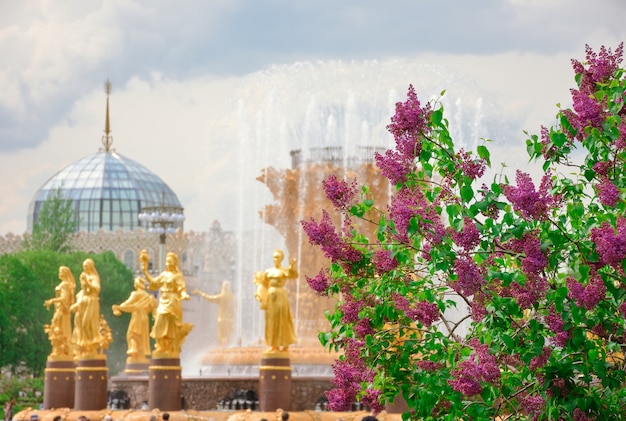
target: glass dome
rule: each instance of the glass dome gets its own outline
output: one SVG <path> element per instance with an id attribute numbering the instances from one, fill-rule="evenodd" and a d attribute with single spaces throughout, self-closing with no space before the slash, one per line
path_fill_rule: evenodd
<path id="1" fill-rule="evenodd" d="M 138 216 L 142 207 L 161 206 L 172 208 L 179 208 L 182 212 L 182 207 L 174 191 L 155 174 L 140 164 L 113 151 L 100 151 L 81 159 L 65 168 L 49 179 L 36 193 L 29 206 L 28 219 L 28 230 L 32 231 L 33 226 L 37 222 L 42 204 L 47 198 L 50 192 L 61 188 L 65 198 L 72 200 L 77 222 L 77 231 L 86 231 L 93 232 L 102 229 L 106 231 L 133 230 L 141 225 Z M 183 221 L 176 221 L 175 228 L 182 227 Z"/>

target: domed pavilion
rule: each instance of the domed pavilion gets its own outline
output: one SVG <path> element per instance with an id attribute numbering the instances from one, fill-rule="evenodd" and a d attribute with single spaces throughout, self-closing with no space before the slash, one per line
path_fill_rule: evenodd
<path id="1" fill-rule="evenodd" d="M 143 225 L 138 216 L 143 209 L 159 209 L 178 216 L 171 221 L 172 228 L 183 228 L 182 206 L 174 191 L 157 175 L 139 163 L 116 152 L 111 146 L 113 142 L 111 134 L 109 118 L 109 103 L 110 85 L 107 81 L 107 95 L 105 132 L 102 139 L 103 146 L 100 150 L 69 165 L 50 178 L 35 194 L 29 206 L 27 226 L 30 232 L 37 222 L 42 205 L 53 191 L 60 189 L 64 198 L 72 201 L 76 220 L 76 231 L 96 232 L 100 230 L 109 231 L 125 230 L 132 231 Z"/>

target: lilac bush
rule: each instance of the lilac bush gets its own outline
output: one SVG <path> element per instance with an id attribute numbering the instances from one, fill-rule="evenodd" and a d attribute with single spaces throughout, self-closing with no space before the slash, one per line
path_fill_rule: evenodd
<path id="1" fill-rule="evenodd" d="M 319 247 L 332 263 L 308 281 L 316 292 L 338 298 L 335 312 L 329 316 L 332 330 L 319 334 L 324 346 L 344 352 L 335 365 L 335 388 L 328 393 L 331 408 L 342 411 L 358 400 L 377 411 L 400 396 L 409 404 L 404 419 L 488 419 L 581 420 L 626 419 L 626 401 L 624 352 L 626 320 L 626 206 L 624 200 L 626 184 L 626 84 L 622 66 L 623 44 L 613 50 L 603 47 L 597 53 L 587 46 L 585 62 L 572 60 L 577 88 L 572 89 L 573 108 L 560 110 L 556 127 L 542 127 L 539 135 L 530 135 L 526 142 L 529 158 L 542 164 L 545 175 L 536 183 L 528 173 L 518 171 L 513 182 L 499 175 L 489 184 L 480 181 L 491 162 L 489 150 L 482 144 L 473 152 L 455 148 L 441 102 L 436 100 L 422 104 L 411 85 L 405 102 L 399 103 L 388 127 L 394 138 L 396 147 L 374 157 L 381 172 L 396 188 L 389 204 L 374 204 L 365 185 L 359 190 L 354 180 L 326 179 L 323 187 L 335 209 L 322 212 L 321 219 L 301 221 L 311 243 Z M 333 224 L 333 213 L 342 221 L 340 227 Z"/>

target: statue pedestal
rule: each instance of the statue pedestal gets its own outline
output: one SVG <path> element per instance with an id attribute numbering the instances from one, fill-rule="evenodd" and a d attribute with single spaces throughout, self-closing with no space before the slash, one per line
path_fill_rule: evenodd
<path id="1" fill-rule="evenodd" d="M 144 358 L 140 359 L 140 358 L 127 357 L 124 374 L 129 376 L 138 375 L 148 375 L 150 363 L 148 359 Z"/>
<path id="2" fill-rule="evenodd" d="M 286 411 L 291 410 L 292 380 L 292 370 L 288 352 L 273 352 L 275 353 L 263 352 L 259 368 L 259 410 L 265 412 L 273 412 L 280 408 Z"/>
<path id="3" fill-rule="evenodd" d="M 74 408 L 75 380 L 75 364 L 72 357 L 49 357 L 46 364 L 44 386 L 44 398 L 43 409 L 64 408 Z"/>
<path id="4" fill-rule="evenodd" d="M 408 405 L 406 401 L 401 394 L 392 399 L 394 400 L 387 403 L 385 409 L 388 413 L 392 414 L 401 414 L 405 412 L 409 411 Z"/>
<path id="5" fill-rule="evenodd" d="M 106 408 L 107 400 L 107 393 L 108 371 L 106 364 L 106 355 L 92 355 L 90 356 L 81 356 L 76 362 L 74 409 L 79 410 L 99 410 Z"/>
<path id="6" fill-rule="evenodd" d="M 148 405 L 150 409 L 158 409 L 162 411 L 178 411 L 182 409 L 182 404 L 181 400 L 182 392 L 182 378 L 181 373 L 180 358 L 166 357 L 157 355 L 153 355 L 149 366 L 148 397 Z"/>

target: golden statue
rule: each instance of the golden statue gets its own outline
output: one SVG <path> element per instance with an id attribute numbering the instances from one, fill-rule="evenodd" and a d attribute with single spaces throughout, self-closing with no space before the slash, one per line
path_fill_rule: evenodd
<path id="1" fill-rule="evenodd" d="M 178 256 L 172 252 L 166 253 L 165 270 L 154 279 L 148 272 L 148 259 L 146 251 L 142 250 L 140 258 L 142 265 L 142 270 L 148 281 L 150 290 L 160 290 L 160 297 L 156 312 L 155 319 L 150 336 L 155 339 L 155 354 L 179 355 L 185 338 L 194 326 L 183 322 L 181 300 L 188 300 L 189 296 L 186 290 L 186 286 L 184 277 L 178 266 Z"/>
<path id="2" fill-rule="evenodd" d="M 236 298 L 231 289 L 230 282 L 224 280 L 220 293 L 215 295 L 210 295 L 195 289 L 192 293 L 200 296 L 209 302 L 218 304 L 218 313 L 217 317 L 218 329 L 218 344 L 223 347 L 227 346 L 232 344 L 232 339 L 234 332 L 234 322 L 236 306 Z"/>
<path id="3" fill-rule="evenodd" d="M 51 305 L 54 305 L 54 310 L 50 325 L 44 325 L 44 331 L 47 333 L 52 345 L 52 350 L 50 357 L 73 357 L 71 342 L 72 333 L 71 318 L 71 313 L 70 309 L 74 301 L 74 295 L 76 284 L 74 277 L 70 269 L 64 265 L 59 268 L 59 278 L 61 281 L 55 288 L 55 297 L 45 301 L 44 305 L 48 310 Z"/>
<path id="4" fill-rule="evenodd" d="M 288 291 L 283 287 L 288 279 L 297 279 L 296 259 L 291 259 L 289 267 L 285 268 L 281 266 L 285 253 L 281 250 L 275 250 L 273 254 L 274 267 L 255 274 L 255 282 L 257 286 L 255 297 L 260 303 L 261 309 L 265 310 L 265 340 L 268 347 L 268 352 L 276 352 L 287 351 L 290 344 L 296 343 L 296 335 L 289 304 Z"/>
<path id="5" fill-rule="evenodd" d="M 81 289 L 76 296 L 76 301 L 70 308 L 71 312 L 75 313 L 74 320 L 74 327 L 72 335 L 72 343 L 74 346 L 75 356 L 98 354 L 103 342 L 101 331 L 99 295 L 101 287 L 100 278 L 95 266 L 94 261 L 90 258 L 86 258 L 83 263 L 83 271 L 79 277 Z"/>
<path id="6" fill-rule="evenodd" d="M 112 332 L 104 316 L 105 315 L 100 314 L 99 319 L 100 342 L 99 343 L 99 352 L 102 353 L 107 349 L 108 349 L 109 345 L 113 340 Z"/>
<path id="7" fill-rule="evenodd" d="M 111 306 L 114 316 L 119 316 L 124 312 L 131 314 L 126 336 L 127 342 L 127 354 L 132 360 L 142 361 L 151 355 L 149 339 L 149 319 L 148 314 L 156 308 L 156 299 L 150 294 L 145 291 L 145 282 L 144 278 L 136 277 L 134 283 L 135 290 L 130 295 L 127 300 L 120 304 Z"/>

